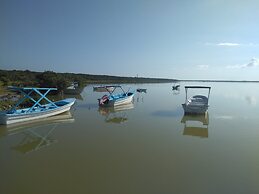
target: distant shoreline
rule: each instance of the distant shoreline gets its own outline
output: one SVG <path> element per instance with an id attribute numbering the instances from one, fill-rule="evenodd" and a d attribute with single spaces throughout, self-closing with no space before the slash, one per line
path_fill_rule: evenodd
<path id="1" fill-rule="evenodd" d="M 69 83 L 74 82 L 78 82 L 82 86 L 90 84 L 119 84 L 130 83 L 135 84 L 156 83 L 165 83 L 188 82 L 211 82 L 234 83 L 259 83 L 259 81 L 253 80 L 219 80 L 203 79 L 205 80 L 197 79 L 179 79 L 159 78 L 137 77 L 111 76 L 113 75 L 100 75 L 77 73 L 61 73 L 49 71 L 45 72 L 40 72 L 25 70 L 0 70 L 0 87 L 3 86 L 13 85 L 20 86 L 37 86 L 41 84 L 45 81 L 46 83 L 54 81 L 58 82 L 57 81 L 55 77 L 58 77 L 60 81 L 59 82 L 67 82 Z M 52 87 L 56 87 L 55 86 L 54 82 Z M 46 80 L 42 80 L 43 77 Z"/>

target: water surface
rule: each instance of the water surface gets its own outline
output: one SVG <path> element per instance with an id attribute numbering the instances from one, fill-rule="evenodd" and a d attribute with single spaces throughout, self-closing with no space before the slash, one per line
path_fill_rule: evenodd
<path id="1" fill-rule="evenodd" d="M 147 93 L 136 93 L 133 104 L 118 108 L 100 109 L 97 104 L 97 98 L 101 97 L 102 93 L 93 92 L 92 86 L 86 86 L 70 114 L 65 114 L 39 122 L 8 127 L 0 126 L 0 193 L 38 194 L 77 193 L 106 194 L 167 193 L 187 194 L 250 193 L 248 194 L 259 193 L 259 151 L 259 85 L 254 83 L 185 83 L 181 82 L 180 91 L 172 91 L 172 84 L 157 84 L 123 85 L 125 89 L 147 88 Z M 212 86 L 209 102 L 210 106 L 207 117 L 184 117 L 181 105 L 185 99 L 184 85 L 197 85 Z"/>

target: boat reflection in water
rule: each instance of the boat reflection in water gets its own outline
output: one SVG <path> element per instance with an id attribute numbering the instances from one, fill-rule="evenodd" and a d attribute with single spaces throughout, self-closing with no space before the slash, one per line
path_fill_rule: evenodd
<path id="1" fill-rule="evenodd" d="M 3 133 L 0 135 L 9 136 L 15 136 L 16 139 L 19 139 L 19 143 L 16 145 L 11 147 L 11 149 L 15 150 L 23 154 L 26 154 L 40 149 L 48 146 L 59 141 L 56 140 L 51 138 L 51 133 L 55 130 L 58 125 L 64 123 L 70 123 L 74 122 L 74 118 L 69 111 L 55 116 L 43 119 L 39 122 L 33 121 L 35 122 L 28 122 L 26 123 L 9 125 L 1 128 L 0 129 Z"/>
<path id="2" fill-rule="evenodd" d="M 208 138 L 208 134 L 209 118 L 209 114 L 207 113 L 203 115 L 184 115 L 181 121 L 181 123 L 184 123 L 184 128 L 183 135 L 187 135 L 199 137 L 204 138 Z"/>
<path id="3" fill-rule="evenodd" d="M 133 99 L 133 102 L 140 103 L 144 103 L 144 97 L 145 93 L 139 93 L 135 96 L 137 97 Z M 135 101 L 135 99 L 136 99 L 136 100 Z"/>
<path id="4" fill-rule="evenodd" d="M 64 94 L 66 95 L 62 95 L 66 98 L 77 98 L 75 99 L 79 100 L 83 101 L 84 100 L 81 94 Z"/>
<path id="5" fill-rule="evenodd" d="M 99 113 L 104 116 L 105 116 L 105 122 L 109 123 L 113 123 L 120 124 L 127 121 L 128 120 L 127 115 L 127 111 L 134 108 L 134 104 L 132 102 L 130 103 L 121 105 L 112 107 L 99 107 Z"/>

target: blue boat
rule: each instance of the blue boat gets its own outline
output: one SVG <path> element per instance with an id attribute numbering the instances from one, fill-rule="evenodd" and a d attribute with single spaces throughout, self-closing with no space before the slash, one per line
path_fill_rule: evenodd
<path id="1" fill-rule="evenodd" d="M 75 103 L 76 98 L 69 98 L 54 102 L 47 98 L 47 94 L 51 91 L 58 90 L 55 88 L 31 88 L 13 87 L 9 87 L 7 88 L 13 91 L 19 92 L 24 95 L 23 96 L 10 110 L 6 111 L 1 111 L 0 114 L 0 124 L 2 124 L 6 125 L 20 122 L 33 121 L 31 120 L 41 119 L 52 116 L 57 115 L 70 110 L 71 106 Z M 21 104 L 28 99 L 34 103 L 31 107 L 21 109 L 17 109 Z M 43 100 L 47 102 L 47 104 L 40 104 Z"/>
<path id="2" fill-rule="evenodd" d="M 102 98 L 98 99 L 99 103 L 99 106 L 117 106 L 127 104 L 132 102 L 134 94 L 133 92 L 125 92 L 121 86 L 104 86 L 104 87 L 107 91 L 110 94 L 108 95 L 104 95 Z M 123 93 L 114 94 L 114 93 L 117 88 L 119 88 L 122 92 Z M 111 88 L 115 88 L 111 91 L 109 89 Z"/>

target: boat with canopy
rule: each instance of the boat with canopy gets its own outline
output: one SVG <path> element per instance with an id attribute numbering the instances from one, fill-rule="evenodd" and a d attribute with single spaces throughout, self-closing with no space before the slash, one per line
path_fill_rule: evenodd
<path id="1" fill-rule="evenodd" d="M 116 106 L 131 103 L 133 99 L 134 93 L 129 91 L 125 92 L 121 86 L 104 86 L 104 87 L 109 94 L 110 95 L 104 95 L 102 98 L 98 99 L 99 105 L 100 106 Z M 114 93 L 117 88 L 121 90 L 123 92 L 116 94 L 114 94 Z M 112 88 L 110 87 L 115 88 L 111 91 L 109 91 L 109 88 Z"/>
<path id="2" fill-rule="evenodd" d="M 186 97 L 185 102 L 182 106 L 185 114 L 204 114 L 207 112 L 209 105 L 210 104 L 208 104 L 211 87 L 203 86 L 185 86 Z M 195 95 L 188 98 L 188 89 L 206 89 L 208 90 L 208 94 L 207 96 L 201 95 Z"/>
<path id="3" fill-rule="evenodd" d="M 16 92 L 20 92 L 23 96 L 10 110 L 0 112 L 0 124 L 4 124 L 5 125 L 22 122 L 45 118 L 48 117 L 60 114 L 70 110 L 71 106 L 75 103 L 76 98 L 69 98 L 54 102 L 49 99 L 46 97 L 49 92 L 57 90 L 57 88 L 42 88 L 16 87 L 10 86 L 12 87 L 8 87 L 8 89 Z M 19 109 L 19 106 L 26 100 L 32 101 L 32 105 L 30 107 L 26 108 Z M 41 103 L 43 102 L 44 100 L 46 104 Z"/>

